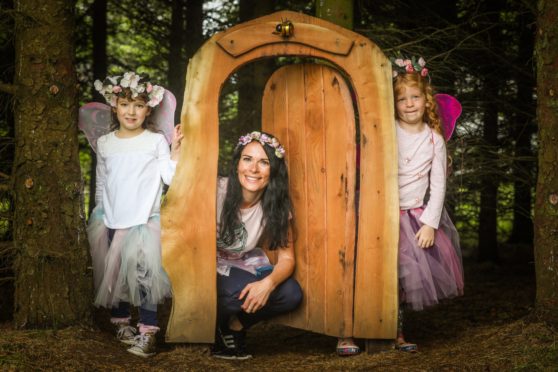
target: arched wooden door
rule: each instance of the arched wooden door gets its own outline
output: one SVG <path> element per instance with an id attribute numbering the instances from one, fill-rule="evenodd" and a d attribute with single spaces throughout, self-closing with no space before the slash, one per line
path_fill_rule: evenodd
<path id="1" fill-rule="evenodd" d="M 296 239 L 295 243 L 296 263 L 295 276 L 303 288 L 304 299 L 300 308 L 282 319 L 282 323 L 320 333 L 341 337 L 353 335 L 353 302 L 355 242 L 355 164 L 356 158 L 355 117 L 349 90 L 342 76 L 330 67 L 316 64 L 298 64 L 283 67 L 275 72 L 268 81 L 264 92 L 262 110 L 262 129 L 279 137 L 286 150 L 290 183 L 289 187 L 294 207 Z"/>
<path id="2" fill-rule="evenodd" d="M 281 11 L 236 26 L 209 39 L 189 62 L 181 119 L 184 133 L 183 147 L 173 181 L 165 198 L 161 213 L 162 237 L 162 261 L 172 283 L 173 304 L 165 339 L 170 342 L 213 342 L 215 332 L 216 302 L 216 188 L 218 143 L 218 104 L 220 91 L 227 78 L 242 66 L 258 59 L 282 56 L 298 56 L 322 59 L 335 66 L 347 76 L 354 91 L 359 118 L 361 160 L 360 177 L 359 222 L 359 235 L 356 260 L 354 304 L 353 336 L 367 338 L 395 338 L 397 311 L 397 252 L 399 212 L 398 208 L 396 148 L 392 88 L 392 73 L 389 61 L 378 47 L 367 38 L 326 21 L 295 12 Z M 284 36 L 275 32 L 277 25 L 286 18 L 294 24 L 294 35 Z"/>

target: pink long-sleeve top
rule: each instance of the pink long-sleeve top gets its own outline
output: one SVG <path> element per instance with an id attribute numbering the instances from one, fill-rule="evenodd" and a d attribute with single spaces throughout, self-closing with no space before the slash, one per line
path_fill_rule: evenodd
<path id="1" fill-rule="evenodd" d="M 398 154 L 398 173 L 399 187 L 400 209 L 405 210 L 416 208 L 423 206 L 427 190 L 430 188 L 430 198 L 419 221 L 436 229 L 439 225 L 444 203 L 446 186 L 446 173 L 447 159 L 445 142 L 442 136 L 426 125 L 423 131 L 414 134 L 403 129 L 397 123 Z"/>

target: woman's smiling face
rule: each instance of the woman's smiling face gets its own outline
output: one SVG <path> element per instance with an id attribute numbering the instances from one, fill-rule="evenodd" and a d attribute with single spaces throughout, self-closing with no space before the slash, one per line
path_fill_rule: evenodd
<path id="1" fill-rule="evenodd" d="M 243 148 L 237 167 L 237 172 L 243 195 L 243 199 L 251 205 L 258 201 L 262 195 L 269 182 L 270 172 L 271 168 L 269 159 L 261 144 L 257 141 L 252 141 Z"/>

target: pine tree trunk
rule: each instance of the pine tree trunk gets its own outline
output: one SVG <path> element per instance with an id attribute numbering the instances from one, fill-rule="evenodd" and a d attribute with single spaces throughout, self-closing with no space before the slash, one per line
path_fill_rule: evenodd
<path id="1" fill-rule="evenodd" d="M 93 38 L 93 73 L 94 79 L 102 80 L 106 77 L 108 68 L 107 45 L 108 34 L 107 29 L 107 0 L 95 0 L 93 6 L 93 28 L 92 32 Z M 97 160 L 96 155 L 92 148 L 88 148 L 91 158 L 89 189 L 88 215 L 90 216 L 95 206 L 94 200 L 94 196 L 96 192 L 96 170 Z M 93 90 L 94 101 L 105 102 L 104 98 L 95 90 Z"/>
<path id="2" fill-rule="evenodd" d="M 495 176 L 491 166 L 485 165 L 480 181 L 481 191 L 479 218 L 479 260 L 497 262 L 499 258 L 497 236 L 497 210 L 498 178 Z M 488 152 L 497 153 L 498 139 L 497 140 L 498 126 L 498 108 L 493 101 L 498 95 L 497 83 L 487 78 L 484 90 L 485 90 L 487 104 L 484 111 L 483 130 L 483 140 Z"/>
<path id="3" fill-rule="evenodd" d="M 185 72 L 184 65 L 184 42 L 186 34 L 185 31 L 185 13 L 186 11 L 185 0 L 174 0 L 172 3 L 171 24 L 169 36 L 168 74 L 167 72 L 168 88 L 174 94 L 177 99 L 177 103 L 180 109 L 183 97 Z M 180 122 L 180 110 L 176 110 L 175 115 L 175 123 Z"/>
<path id="4" fill-rule="evenodd" d="M 238 131 L 238 135 L 261 128 L 261 114 L 262 98 L 265 85 L 270 76 L 273 71 L 275 64 L 273 60 L 262 60 L 244 66 L 238 72 L 238 89 L 239 93 L 238 104 L 238 115 L 235 127 Z M 275 1 L 245 0 L 240 0 L 239 4 L 240 24 L 247 21 L 273 12 Z"/>
<path id="5" fill-rule="evenodd" d="M 74 2 L 69 0 L 46 0 L 39 2 L 32 0 L 16 0 L 15 5 L 16 13 L 16 70 L 15 83 L 18 89 L 15 108 L 16 138 L 16 149 L 14 169 L 15 219 L 15 233 L 14 240 L 16 252 L 15 272 L 16 276 L 15 319 L 17 327 L 55 327 L 73 324 L 89 320 L 92 295 L 91 273 L 88 267 L 88 255 L 82 201 L 82 184 L 79 165 L 77 133 L 77 82 L 74 65 Z"/>
<path id="6" fill-rule="evenodd" d="M 535 208 L 535 257 L 537 290 L 536 301 L 538 310 L 548 314 L 549 320 L 558 321 L 558 148 L 555 143 L 558 136 L 558 15 L 558 0 L 538 0 L 538 26 L 536 46 L 537 70 L 537 89 L 538 95 L 537 114 L 539 126 L 539 164 Z"/>
<path id="7" fill-rule="evenodd" d="M 483 140 L 487 155 L 481 167 L 480 189 L 481 194 L 479 216 L 478 255 L 479 261 L 486 261 L 499 262 L 499 255 L 497 233 L 497 220 L 498 190 L 500 179 L 497 172 L 498 162 L 491 159 L 497 157 L 499 145 L 498 136 L 498 114 L 501 107 L 496 103 L 500 94 L 501 78 L 491 65 L 480 68 L 483 76 L 484 111 L 483 124 Z M 494 0 L 486 3 L 487 21 L 493 24 L 498 25 L 500 12 L 505 8 L 502 0 Z M 500 49 L 502 45 L 501 27 L 495 26 L 488 31 L 486 40 L 488 49 Z"/>
<path id="8" fill-rule="evenodd" d="M 316 16 L 323 19 L 334 23 L 351 30 L 353 29 L 354 15 L 353 0 L 318 0 L 316 3 Z"/>
<path id="9" fill-rule="evenodd" d="M 517 98 L 517 113 L 514 117 L 514 125 L 515 152 L 513 168 L 514 192 L 513 223 L 512 233 L 509 240 L 510 244 L 519 244 L 528 246 L 527 259 L 532 260 L 531 245 L 533 241 L 533 222 L 531 216 L 532 192 L 535 182 L 534 161 L 530 160 L 534 157 L 531 143 L 532 137 L 536 129 L 534 122 L 535 110 L 535 105 L 533 97 L 534 86 L 536 82 L 532 73 L 532 66 L 530 63 L 517 72 L 516 80 L 518 85 Z M 534 37 L 532 29 L 527 26 L 535 20 L 528 11 L 523 17 L 519 29 L 521 33 L 518 54 L 518 65 L 525 64 L 525 61 L 530 61 L 533 55 Z"/>
<path id="10" fill-rule="evenodd" d="M 181 109 L 184 97 L 185 81 L 186 70 L 184 62 L 188 64 L 189 60 L 201 46 L 203 42 L 203 0 L 177 0 L 172 2 L 172 8 L 171 27 L 169 37 L 168 76 L 168 89 L 175 95 L 177 102 L 177 109 L 175 113 L 175 122 L 179 124 L 181 115 Z"/>

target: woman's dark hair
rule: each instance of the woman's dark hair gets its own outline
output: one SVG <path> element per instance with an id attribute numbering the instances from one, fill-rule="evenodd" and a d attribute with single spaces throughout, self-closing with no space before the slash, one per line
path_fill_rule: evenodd
<path id="1" fill-rule="evenodd" d="M 263 211 L 264 229 L 260 240 L 271 250 L 287 246 L 289 242 L 289 228 L 294 220 L 294 215 L 288 189 L 288 175 L 287 168 L 284 158 L 278 158 L 275 154 L 275 149 L 266 144 L 262 146 L 270 162 L 270 171 L 269 182 L 262 196 L 261 203 Z M 233 244 L 235 236 L 234 232 L 235 228 L 240 225 L 240 208 L 242 201 L 242 189 L 238 177 L 237 169 L 243 149 L 248 145 L 237 146 L 233 154 L 228 174 L 228 184 L 220 221 L 220 238 L 228 245 Z M 262 132 L 272 138 L 270 134 Z"/>

